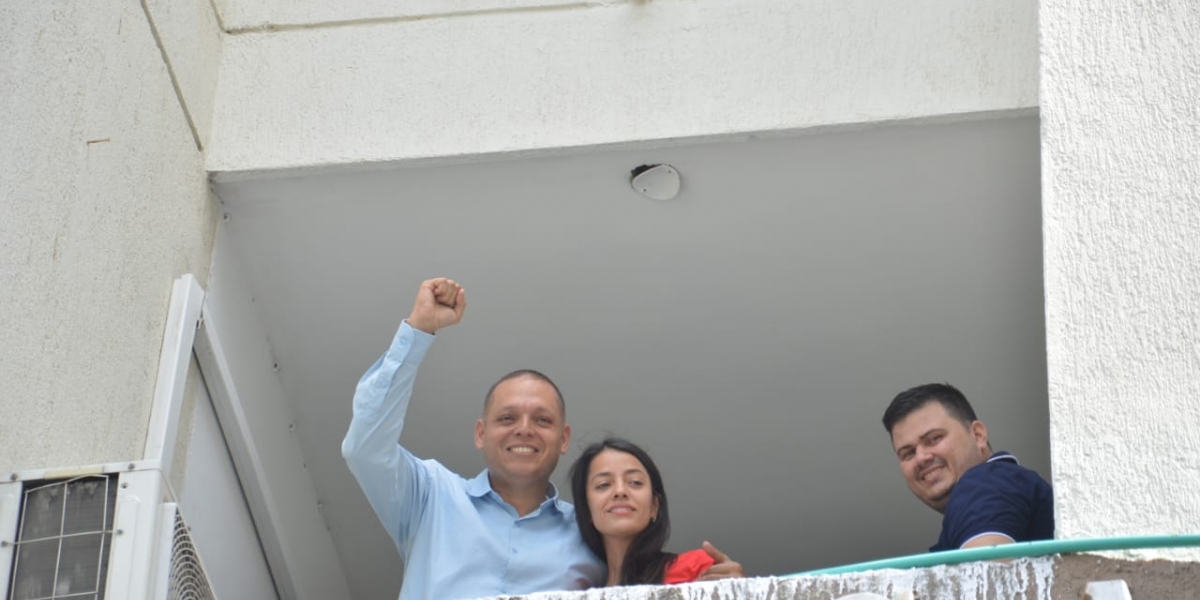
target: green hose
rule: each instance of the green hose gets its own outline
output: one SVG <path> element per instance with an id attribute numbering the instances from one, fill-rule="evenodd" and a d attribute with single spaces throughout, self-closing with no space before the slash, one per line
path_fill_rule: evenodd
<path id="1" fill-rule="evenodd" d="M 1200 547 L 1200 535 L 1194 534 L 1061 540 L 1048 540 L 918 554 L 827 568 L 781 576 L 787 578 L 840 574 L 882 569 L 903 569 L 957 564 L 966 562 L 1100 551 L 1125 550 L 1151 548 Z"/>

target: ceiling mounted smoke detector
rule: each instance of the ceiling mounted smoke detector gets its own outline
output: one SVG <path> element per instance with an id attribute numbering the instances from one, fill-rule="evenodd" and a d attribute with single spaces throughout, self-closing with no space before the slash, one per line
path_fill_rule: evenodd
<path id="1" fill-rule="evenodd" d="M 679 193 L 681 181 L 679 173 L 673 166 L 662 164 L 656 165 L 643 165 L 631 170 L 631 186 L 638 192 L 652 199 L 663 201 L 672 199 Z"/>

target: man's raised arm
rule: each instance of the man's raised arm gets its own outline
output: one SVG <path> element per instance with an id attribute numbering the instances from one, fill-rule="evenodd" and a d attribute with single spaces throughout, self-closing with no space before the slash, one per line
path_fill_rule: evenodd
<path id="1" fill-rule="evenodd" d="M 425 494 L 427 473 L 423 464 L 398 444 L 418 368 L 438 329 L 458 323 L 461 319 L 466 305 L 465 291 L 454 280 L 439 278 L 425 281 L 421 284 L 411 314 L 400 327 L 387 351 L 367 370 L 358 383 L 353 402 L 353 418 L 342 448 L 343 455 L 375 511 L 400 548 L 405 553 L 406 526 L 420 507 Z"/>

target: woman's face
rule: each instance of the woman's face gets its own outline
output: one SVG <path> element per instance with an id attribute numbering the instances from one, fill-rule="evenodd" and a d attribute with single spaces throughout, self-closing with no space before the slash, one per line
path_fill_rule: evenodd
<path id="1" fill-rule="evenodd" d="M 588 470 L 587 487 L 587 502 L 590 509 L 594 526 L 604 536 L 632 538 L 649 526 L 652 519 L 658 516 L 658 500 L 653 493 L 650 477 L 642 463 L 631 454 L 606 447 L 592 460 Z"/>

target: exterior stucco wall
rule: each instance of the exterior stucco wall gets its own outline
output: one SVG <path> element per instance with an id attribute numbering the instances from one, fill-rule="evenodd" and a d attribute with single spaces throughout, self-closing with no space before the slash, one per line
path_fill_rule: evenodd
<path id="1" fill-rule="evenodd" d="M 1180 1 L 1148 3 L 1121 0 L 1105 3 L 1101 11 L 1077 3 L 1052 0 L 1041 5 L 1043 208 L 1047 343 L 1053 473 L 1059 538 L 1200 532 L 1200 342 L 1200 3 Z"/>
<path id="2" fill-rule="evenodd" d="M 172 280 L 187 272 L 206 277 L 216 217 L 203 163 L 145 10 L 137 0 L 0 3 L 0 115 L 0 174 L 0 439 L 0 471 L 128 460 L 142 456 Z M 188 50 L 199 53 L 212 51 L 199 45 Z"/>
<path id="3" fill-rule="evenodd" d="M 931 0 L 898 4 L 868 1 L 714 0 L 658 0 L 651 2 L 583 3 L 566 7 L 340 25 L 321 25 L 229 36 L 224 52 L 208 166 L 220 179 L 281 169 L 454 157 L 763 132 L 996 111 L 1030 110 L 1037 106 L 1036 2 Z"/>

